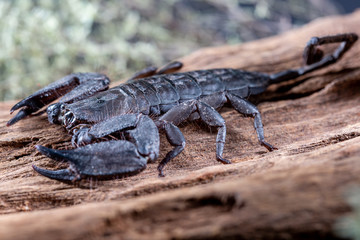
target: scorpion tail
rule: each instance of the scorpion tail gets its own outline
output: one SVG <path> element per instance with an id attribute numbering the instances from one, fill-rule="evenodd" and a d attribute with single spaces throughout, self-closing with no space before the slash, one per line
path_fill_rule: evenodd
<path id="1" fill-rule="evenodd" d="M 316 37 L 311 38 L 307 44 L 304 50 L 303 57 L 305 62 L 305 66 L 298 69 L 293 69 L 287 70 L 277 73 L 270 75 L 270 83 L 276 83 L 289 80 L 301 76 L 305 74 L 332 64 L 338 61 L 343 55 L 347 51 L 348 51 L 357 40 L 358 38 L 357 34 L 353 33 L 344 33 L 346 34 L 341 34 L 329 36 L 321 37 L 320 38 Z M 331 54 L 324 56 L 322 50 L 319 49 L 318 46 L 331 43 L 340 43 L 339 47 Z"/>

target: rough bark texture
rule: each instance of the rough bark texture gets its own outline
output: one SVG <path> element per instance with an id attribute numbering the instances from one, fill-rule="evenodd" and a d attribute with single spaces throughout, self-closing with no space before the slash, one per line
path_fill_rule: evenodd
<path id="1" fill-rule="evenodd" d="M 59 168 L 58 164 L 34 151 L 34 145 L 39 144 L 56 148 L 70 148 L 70 138 L 62 128 L 48 123 L 45 116 L 24 120 L 9 128 L 5 127 L 10 107 L 16 102 L 0 103 L 0 173 L 0 239 L 78 239 L 82 238 L 133 239 L 187 239 L 222 238 L 267 239 L 334 238 L 333 225 L 338 217 L 350 211 L 343 198 L 343 193 L 349 186 L 360 184 L 360 43 L 358 42 L 337 64 L 285 83 L 271 86 L 267 92 L 255 100 L 262 114 L 267 142 L 279 147 L 278 151 L 268 152 L 258 144 L 252 120 L 241 116 L 231 109 L 221 111 L 227 123 L 227 139 L 224 156 L 234 163 L 230 165 L 221 165 L 215 159 L 215 134 L 198 123 L 185 124 L 182 128 L 187 140 L 186 151 L 165 167 L 166 178 L 158 178 L 155 164 L 150 164 L 146 170 L 135 176 L 107 181 L 82 181 L 78 186 L 68 185 L 39 176 L 31 169 L 32 164 L 48 168 Z M 273 72 L 301 66 L 302 62 L 302 50 L 310 37 L 349 32 L 359 33 L 360 11 L 351 15 L 318 20 L 302 28 L 274 37 L 241 45 L 218 47 L 200 50 L 182 59 L 186 70 L 227 67 L 239 68 L 256 71 Z M 162 135 L 161 158 L 170 147 Z"/>

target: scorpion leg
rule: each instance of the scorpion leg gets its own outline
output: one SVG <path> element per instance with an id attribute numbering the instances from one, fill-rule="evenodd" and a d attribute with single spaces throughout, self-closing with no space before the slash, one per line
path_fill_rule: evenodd
<path id="1" fill-rule="evenodd" d="M 182 68 L 183 64 L 182 63 L 178 61 L 175 61 L 168 64 L 159 70 L 158 69 L 157 67 L 151 66 L 143 69 L 137 72 L 131 77 L 129 78 L 127 82 L 130 82 L 136 79 L 143 78 L 155 75 L 166 74 L 172 73 Z"/>
<path id="2" fill-rule="evenodd" d="M 218 131 L 216 141 L 216 159 L 224 164 L 229 164 L 232 163 L 228 160 L 223 158 L 222 156 L 225 143 L 226 133 L 226 127 L 225 122 L 221 115 L 212 107 L 208 105 L 205 103 L 200 102 L 197 104 L 199 115 L 200 113 L 200 119 L 205 122 L 208 126 L 217 127 Z"/>
<path id="3" fill-rule="evenodd" d="M 160 69 L 157 73 L 158 74 L 167 74 L 172 73 L 182 68 L 183 67 L 183 63 L 182 63 L 178 61 L 175 61 L 171 62 Z"/>
<path id="4" fill-rule="evenodd" d="M 115 176 L 123 176 L 136 174 L 146 168 L 147 161 L 139 154 L 135 145 L 129 141 L 119 140 L 113 140 L 111 141 L 96 143 L 72 150 L 59 150 L 51 149 L 41 146 L 36 146 L 37 150 L 43 154 L 57 161 L 65 161 L 69 163 L 69 168 L 55 171 L 40 168 L 34 165 L 32 166 L 36 172 L 49 178 L 61 181 L 77 181 L 87 177 L 102 178 L 106 179 Z"/>
<path id="5" fill-rule="evenodd" d="M 222 157 L 225 142 L 226 134 L 226 127 L 225 122 L 221 115 L 212 107 L 206 103 L 199 100 L 189 100 L 173 107 L 169 111 L 159 118 L 160 121 L 165 121 L 173 123 L 175 126 L 186 120 L 194 113 L 196 112 L 199 114 L 199 118 L 209 126 L 218 128 L 218 131 L 216 141 L 216 159 L 221 162 L 225 164 L 231 163 L 230 161 Z M 223 98 L 222 94 L 217 96 L 214 96 L 214 98 Z"/>
<path id="6" fill-rule="evenodd" d="M 20 109 L 16 116 L 8 121 L 7 126 L 13 125 L 13 124 L 26 117 L 31 115 L 61 96 L 65 96 L 59 101 L 63 103 L 68 103 L 89 97 L 97 92 L 106 90 L 110 82 L 106 75 L 101 74 L 97 73 L 75 73 L 58 80 L 39 90 L 33 94 L 17 103 L 11 108 L 10 113 L 12 113 L 16 110 Z"/>
<path id="7" fill-rule="evenodd" d="M 273 74 L 270 75 L 270 83 L 275 83 L 284 81 L 292 79 L 334 63 L 340 59 L 346 51 L 350 49 L 355 42 L 357 41 L 358 37 L 355 33 L 347 33 L 343 34 L 321 37 L 320 38 L 316 37 L 311 38 L 304 50 L 303 57 L 306 64 L 305 66 L 297 69 L 292 69 Z M 330 43 L 340 43 L 339 47 L 331 54 L 324 56 L 322 51 L 316 47 L 320 45 L 327 44 Z"/>
<path id="8" fill-rule="evenodd" d="M 265 141 L 264 136 L 263 126 L 260 113 L 255 105 L 246 100 L 229 93 L 226 95 L 232 105 L 235 109 L 235 110 L 244 115 L 254 117 L 254 126 L 257 133 L 258 139 L 261 145 L 265 147 L 270 151 L 276 150 L 277 148 L 271 145 Z"/>
<path id="9" fill-rule="evenodd" d="M 168 141 L 173 147 L 174 145 L 174 149 L 167 153 L 164 159 L 159 163 L 158 167 L 159 175 L 160 177 L 164 177 L 163 169 L 168 162 L 172 159 L 174 158 L 184 150 L 186 143 L 185 139 L 182 133 L 178 127 L 171 123 L 163 120 L 161 122 L 160 120 L 156 122 L 156 123 L 159 129 L 161 129 L 165 130 L 165 133 Z"/>
<path id="10" fill-rule="evenodd" d="M 128 79 L 127 82 L 130 82 L 134 80 L 135 79 L 143 78 L 155 75 L 157 71 L 157 67 L 153 66 L 152 66 L 145 68 L 133 74 L 133 76 Z"/>

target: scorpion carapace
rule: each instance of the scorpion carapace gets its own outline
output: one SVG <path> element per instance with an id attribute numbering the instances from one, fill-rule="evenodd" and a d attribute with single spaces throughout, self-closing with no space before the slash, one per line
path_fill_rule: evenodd
<path id="1" fill-rule="evenodd" d="M 273 74 L 269 74 L 231 69 L 212 69 L 178 73 L 173 73 L 182 67 L 181 62 L 174 62 L 157 71 L 153 66 L 138 72 L 124 84 L 108 89 L 110 81 L 105 75 L 97 73 L 75 73 L 61 79 L 40 90 L 16 104 L 10 111 L 21 110 L 6 124 L 9 126 L 26 117 L 43 113 L 42 108 L 59 97 L 64 96 L 57 102 L 46 109 L 50 123 L 62 124 L 72 135 L 72 145 L 78 148 L 70 150 L 56 150 L 36 145 L 38 151 L 54 160 L 67 161 L 70 166 L 66 169 L 52 171 L 33 166 L 34 170 L 47 177 L 62 181 L 76 181 L 87 177 L 105 178 L 135 174 L 146 168 L 146 163 L 155 161 L 159 155 L 159 130 L 164 131 L 167 139 L 173 148 L 158 165 L 159 175 L 163 177 L 163 167 L 185 149 L 185 138 L 177 126 L 184 121 L 199 119 L 209 126 L 217 128 L 216 149 L 216 159 L 225 164 L 230 163 L 223 155 L 226 132 L 225 121 L 217 111 L 226 103 L 230 103 L 239 113 L 254 118 L 254 126 L 260 143 L 270 151 L 277 149 L 265 141 L 261 117 L 257 107 L 248 101 L 246 97 L 264 92 L 269 84 L 289 80 L 336 62 L 354 43 L 359 37 L 353 33 L 349 33 L 310 39 L 305 48 L 304 53 L 305 66 L 298 69 L 293 69 Z M 328 43 L 339 43 L 338 48 L 331 54 L 325 56 L 317 46 Z"/>

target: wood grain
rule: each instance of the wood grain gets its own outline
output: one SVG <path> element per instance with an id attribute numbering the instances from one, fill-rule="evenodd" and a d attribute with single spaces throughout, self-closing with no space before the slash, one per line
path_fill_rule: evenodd
<path id="1" fill-rule="evenodd" d="M 63 167 L 36 152 L 34 146 L 38 144 L 60 149 L 70 148 L 69 137 L 61 127 L 49 124 L 45 115 L 24 120 L 11 127 L 4 126 L 10 117 L 8 111 L 15 102 L 0 103 L 0 239 L 78 239 L 82 238 L 131 239 L 185 239 L 234 238 L 255 239 L 260 238 L 293 239 L 310 238 L 317 239 L 334 237 L 333 224 L 339 216 L 350 211 L 343 198 L 343 194 L 351 185 L 360 185 L 360 44 L 356 43 L 354 47 L 336 64 L 288 82 L 271 86 L 268 91 L 254 100 L 262 114 L 267 141 L 278 147 L 278 151 L 268 152 L 258 144 L 252 120 L 241 116 L 232 109 L 225 109 L 221 112 L 227 124 L 227 141 L 224 154 L 234 164 L 221 166 L 215 159 L 215 134 L 198 122 L 186 124 L 181 127 L 187 141 L 186 151 L 165 167 L 166 178 L 158 178 L 155 164 L 150 164 L 146 170 L 135 176 L 107 181 L 84 180 L 76 187 L 41 177 L 31 169 L 32 164 L 47 168 Z M 214 47 L 200 50 L 181 59 L 185 65 L 183 71 L 198 69 L 232 67 L 254 71 L 273 72 L 301 66 L 302 49 L 311 37 L 350 32 L 359 34 L 360 10 L 350 15 L 319 19 L 303 27 L 278 36 L 240 45 Z M 170 147 L 162 135 L 161 159 Z"/>

